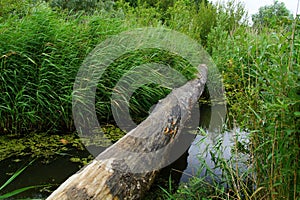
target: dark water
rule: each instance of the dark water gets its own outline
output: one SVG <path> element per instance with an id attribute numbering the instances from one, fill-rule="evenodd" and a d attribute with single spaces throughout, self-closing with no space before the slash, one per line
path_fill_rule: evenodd
<path id="1" fill-rule="evenodd" d="M 32 164 L 18 177 L 10 184 L 1 191 L 0 194 L 4 194 L 11 191 L 28 186 L 35 185 L 52 184 L 52 186 L 45 189 L 35 189 L 24 192 L 10 199 L 45 199 L 56 187 L 70 176 L 79 170 L 82 166 L 80 163 L 70 162 L 70 157 L 79 157 L 84 158 L 90 155 L 88 151 L 80 151 L 74 148 L 70 147 L 68 152 L 67 152 L 62 155 L 56 155 L 49 159 L 42 158 L 38 159 Z M 206 171 L 198 172 L 199 162 L 199 156 L 202 156 L 203 159 L 207 161 L 209 167 L 214 168 L 214 166 L 210 156 L 205 152 L 210 144 L 214 144 L 216 139 L 219 134 L 218 131 L 222 125 L 224 119 L 220 117 L 224 111 L 224 106 L 220 106 L 219 109 L 216 105 L 213 109 L 208 105 L 202 105 L 200 108 L 200 126 L 206 129 L 209 136 L 205 136 L 206 143 L 199 144 L 199 141 L 203 140 L 204 136 L 198 135 L 190 135 L 191 146 L 181 157 L 172 164 L 164 169 L 162 171 L 157 180 L 152 188 L 154 191 L 156 186 L 168 182 L 170 174 L 172 178 L 173 184 L 177 185 L 181 182 L 187 182 L 190 177 L 195 176 L 203 176 Z M 16 171 L 30 162 L 31 160 L 30 156 L 24 157 L 20 156 L 18 157 L 13 157 L 0 162 L 0 186 Z M 230 156 L 230 150 L 229 148 L 232 144 L 233 133 L 227 132 L 223 134 L 224 146 L 224 156 Z M 95 151 L 103 151 L 104 148 L 93 147 Z M 215 117 L 212 113 L 212 110 L 215 112 Z M 14 162 L 14 160 L 19 160 L 19 162 Z M 216 173 L 220 173 L 217 170 Z"/>
<path id="2" fill-rule="evenodd" d="M 66 155 L 56 155 L 51 158 L 39 158 L 26 168 L 26 170 L 22 173 L 7 186 L 2 190 L 0 194 L 4 194 L 11 191 L 21 188 L 34 185 L 46 185 L 51 184 L 52 186 L 43 190 L 39 189 L 31 189 L 9 199 L 44 199 L 50 194 L 50 190 L 52 190 L 58 186 L 58 184 L 63 182 L 66 178 L 70 176 L 81 168 L 80 164 L 69 161 L 72 156 L 83 157 L 87 157 L 90 153 L 86 151 L 77 151 L 76 148 L 68 151 Z M 14 156 L 0 162 L 0 185 L 2 185 L 5 181 L 9 179 L 11 175 L 15 172 L 28 164 L 33 159 L 29 156 Z M 18 162 L 14 161 L 18 160 Z"/>

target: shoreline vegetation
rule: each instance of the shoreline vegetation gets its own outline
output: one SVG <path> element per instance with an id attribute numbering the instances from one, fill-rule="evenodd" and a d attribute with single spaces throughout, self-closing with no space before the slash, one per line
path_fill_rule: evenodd
<path id="1" fill-rule="evenodd" d="M 84 59 L 100 42 L 123 31 L 144 27 L 165 27 L 185 34 L 199 42 L 210 55 L 221 73 L 226 93 L 226 102 L 229 109 L 225 127 L 231 131 L 235 127 L 248 133 L 248 143 L 237 142 L 232 151 L 234 156 L 229 161 L 217 156 L 223 150 L 217 145 L 211 153 L 216 159 L 215 164 L 222 169 L 223 175 L 222 181 L 227 187 L 213 181 L 209 183 L 203 178 L 192 177 L 189 183 L 176 189 L 170 184 L 169 188 L 160 187 L 162 194 L 158 199 L 300 199 L 300 176 L 299 172 L 300 140 L 299 128 L 300 120 L 300 90 L 299 86 L 300 44 L 300 27 L 299 16 L 293 17 L 282 3 L 275 1 L 273 5 L 261 8 L 258 14 L 253 16 L 253 26 L 248 25 L 247 14 L 242 4 L 232 1 L 225 4 L 214 5 L 205 0 L 168 0 L 164 1 L 152 0 L 102 0 L 81 1 L 71 0 L 48 0 L 44 1 L 34 0 L 1 0 L 0 8 L 0 136 L 26 137 L 32 133 L 54 135 L 58 133 L 75 133 L 72 115 L 72 92 L 76 74 Z M 119 59 L 109 67 L 98 86 L 96 100 L 96 109 L 99 120 L 105 124 L 113 122 L 110 104 L 110 97 L 113 86 L 124 73 L 132 66 L 152 62 L 163 63 L 177 70 L 189 79 L 193 78 L 194 69 L 183 59 L 157 49 L 130 53 Z M 137 123 L 146 118 L 150 107 L 171 91 L 154 84 L 142 86 L 134 95 L 130 103 L 130 112 Z M 245 153 L 249 156 L 247 163 L 250 169 L 241 174 L 237 161 L 240 152 Z M 200 133 L 205 135 L 206 130 L 200 128 Z M 203 161 L 199 169 L 206 166 Z"/>

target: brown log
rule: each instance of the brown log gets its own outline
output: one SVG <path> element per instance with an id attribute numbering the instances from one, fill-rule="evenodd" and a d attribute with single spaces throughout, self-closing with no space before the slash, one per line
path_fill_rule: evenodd
<path id="1" fill-rule="evenodd" d="M 46 199 L 49 200 L 71 200 L 102 199 L 108 200 L 115 199 L 141 199 L 145 193 L 151 186 L 158 171 L 170 161 L 168 158 L 172 155 L 172 150 L 178 141 L 176 141 L 183 129 L 185 123 L 191 116 L 191 110 L 196 103 L 203 92 L 207 77 L 207 69 L 205 65 L 199 65 L 201 72 L 196 79 L 188 82 L 180 88 L 175 89 L 165 98 L 159 101 L 159 102 L 146 120 L 128 133 L 116 143 L 108 148 L 89 164 L 75 174 L 70 177 Z M 149 171 L 153 166 L 156 167 Z"/>

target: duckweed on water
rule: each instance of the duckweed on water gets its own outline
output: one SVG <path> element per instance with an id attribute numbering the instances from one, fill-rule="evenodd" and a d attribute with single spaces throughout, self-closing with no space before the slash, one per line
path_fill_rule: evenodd
<path id="1" fill-rule="evenodd" d="M 44 133 L 32 133 L 24 137 L 20 138 L 15 136 L 0 136 L 0 161 L 13 156 L 25 156 L 30 155 L 33 157 L 43 157 L 48 158 L 56 154 L 59 154 L 67 151 L 71 147 L 75 148 L 79 150 L 84 150 L 84 146 L 81 143 L 79 139 L 76 135 L 51 135 Z"/>
<path id="2" fill-rule="evenodd" d="M 49 160 L 52 156 L 57 155 L 66 155 L 70 149 L 75 149 L 79 151 L 86 151 L 85 147 L 82 142 L 80 138 L 75 134 L 55 135 L 50 135 L 46 133 L 32 133 L 24 137 L 18 137 L 13 135 L 1 136 L 0 139 L 0 162 L 5 159 L 10 157 L 17 156 L 17 158 L 13 161 L 18 162 L 20 155 L 21 157 L 30 155 L 32 157 L 42 157 L 46 159 L 44 160 Z M 112 125 L 106 125 L 101 128 L 105 134 L 105 137 L 113 142 L 115 142 L 126 134 L 120 130 L 120 129 Z M 69 161 L 76 162 L 80 162 L 86 164 L 92 159 L 92 155 L 91 157 L 85 158 L 72 157 Z M 106 147 L 101 139 L 98 143 L 93 143 L 93 145 Z"/>

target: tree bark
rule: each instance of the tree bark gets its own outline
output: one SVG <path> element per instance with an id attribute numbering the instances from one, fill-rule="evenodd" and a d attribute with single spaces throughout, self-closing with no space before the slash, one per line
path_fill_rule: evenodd
<path id="1" fill-rule="evenodd" d="M 197 78 L 188 82 L 180 88 L 175 89 L 165 98 L 159 101 L 159 102 L 146 120 L 128 133 L 116 143 L 97 156 L 93 161 L 78 172 L 70 177 L 46 199 L 49 200 L 71 200 L 102 199 L 108 200 L 117 199 L 141 199 L 145 193 L 150 187 L 154 180 L 156 175 L 160 169 L 171 162 L 174 149 L 180 148 L 180 141 L 177 140 L 183 129 L 185 123 L 191 116 L 191 111 L 203 92 L 207 77 L 207 69 L 205 65 L 199 65 L 200 72 Z"/>

